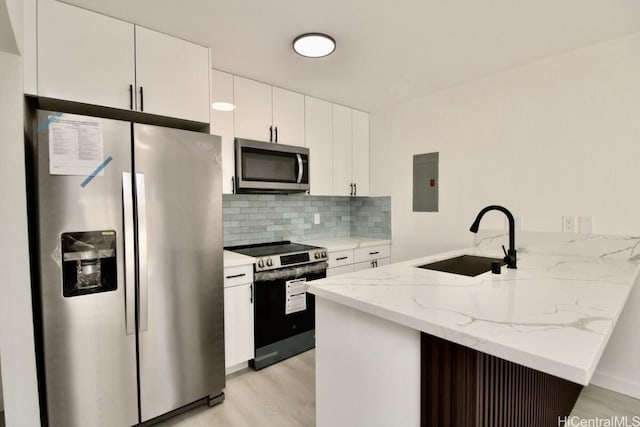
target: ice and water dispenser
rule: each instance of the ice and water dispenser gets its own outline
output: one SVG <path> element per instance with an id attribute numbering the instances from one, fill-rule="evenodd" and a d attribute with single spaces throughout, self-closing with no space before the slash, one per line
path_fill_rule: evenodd
<path id="1" fill-rule="evenodd" d="M 69 297 L 111 291 L 117 289 L 116 254 L 116 233 L 112 230 L 100 231 L 72 232 L 61 234 L 61 245 L 63 268 L 63 297 Z"/>

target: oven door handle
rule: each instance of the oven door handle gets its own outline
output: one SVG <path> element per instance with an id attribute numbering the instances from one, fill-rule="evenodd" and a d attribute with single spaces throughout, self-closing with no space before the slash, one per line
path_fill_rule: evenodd
<path id="1" fill-rule="evenodd" d="M 268 271 L 256 272 L 254 275 L 254 281 L 257 282 L 262 281 L 287 280 L 291 280 L 304 277 L 305 275 L 325 271 L 329 267 L 327 262 L 315 263 L 293 267 L 289 267 Z"/>

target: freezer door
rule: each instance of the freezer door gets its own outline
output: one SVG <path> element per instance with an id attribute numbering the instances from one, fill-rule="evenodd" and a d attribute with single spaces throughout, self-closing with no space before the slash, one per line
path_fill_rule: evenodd
<path id="1" fill-rule="evenodd" d="M 224 357 L 222 239 L 222 208 L 220 156 L 220 139 L 211 135 L 137 124 L 134 127 L 134 151 L 137 200 L 139 263 L 139 350 L 141 417 L 144 421 L 208 396 L 218 396 L 224 386 Z"/>
<path id="2" fill-rule="evenodd" d="M 125 290 L 134 283 L 125 283 L 125 256 L 134 257 L 130 252 L 125 254 L 123 222 L 123 171 L 131 170 L 131 124 L 122 122 L 38 110 L 35 146 L 35 159 L 39 267 L 39 276 L 36 301 L 41 300 L 43 357 L 49 426 L 128 426 L 138 423 L 135 333 L 127 334 L 126 322 L 131 323 L 132 304 L 129 304 L 129 320 L 126 316 L 127 298 L 133 303 L 133 293 Z M 111 157 L 101 173 L 88 181 L 88 171 Z"/>

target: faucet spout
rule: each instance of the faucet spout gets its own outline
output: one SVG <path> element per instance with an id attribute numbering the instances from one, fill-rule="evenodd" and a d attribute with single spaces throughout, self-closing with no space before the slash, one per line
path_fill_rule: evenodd
<path id="1" fill-rule="evenodd" d="M 470 231 L 474 233 L 478 232 L 480 222 L 483 216 L 489 211 L 496 210 L 505 214 L 508 220 L 509 228 L 509 248 L 504 259 L 507 264 L 507 268 L 517 268 L 517 261 L 515 245 L 515 221 L 514 217 L 510 211 L 504 207 L 499 205 L 491 205 L 482 209 L 478 214 L 471 226 Z"/>

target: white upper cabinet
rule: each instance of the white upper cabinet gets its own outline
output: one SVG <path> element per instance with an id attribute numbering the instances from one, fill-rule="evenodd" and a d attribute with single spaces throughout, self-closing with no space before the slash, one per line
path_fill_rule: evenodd
<path id="1" fill-rule="evenodd" d="M 209 122 L 209 53 L 208 48 L 150 30 L 113 18 L 52 0 L 38 0 L 37 23 L 37 96 L 52 98 L 108 107 L 138 111 L 205 123 Z"/>
<path id="2" fill-rule="evenodd" d="M 310 195 L 369 196 L 369 114 L 351 108 L 306 96 L 305 101 L 305 131 L 306 145 L 310 150 L 310 172 L 311 186 Z"/>
<path id="3" fill-rule="evenodd" d="M 240 77 L 234 75 L 234 102 L 236 106 L 235 115 L 235 137 L 292 145 L 304 146 L 304 95 L 263 83 Z"/>
<path id="4" fill-rule="evenodd" d="M 309 160 L 310 166 L 310 195 L 332 195 L 333 189 L 332 123 L 333 119 L 332 103 L 311 97 L 305 95 L 305 136 L 306 146 L 310 151 L 310 156 Z"/>
<path id="5" fill-rule="evenodd" d="M 333 123 L 332 127 L 333 131 L 333 188 L 332 195 L 353 195 L 352 166 L 352 117 L 350 108 L 343 106 L 334 104 L 332 109 L 333 117 Z"/>
<path id="6" fill-rule="evenodd" d="M 212 70 L 211 77 L 211 98 L 212 106 L 211 110 L 210 133 L 221 136 L 222 142 L 221 151 L 223 186 L 223 194 L 233 194 L 235 169 L 234 154 L 234 112 L 232 109 L 224 110 L 216 106 L 216 103 L 226 103 L 230 108 L 234 104 L 233 81 L 233 75 L 216 70 Z"/>
<path id="7" fill-rule="evenodd" d="M 236 76 L 233 77 L 234 93 L 234 102 L 236 106 L 234 113 L 234 119 L 235 137 L 263 141 L 271 141 L 273 137 L 272 133 L 271 86 L 260 82 Z"/>
<path id="8" fill-rule="evenodd" d="M 132 99 L 135 79 L 134 25 L 99 14 L 52 0 L 39 0 L 38 5 L 38 30 L 37 34 L 38 76 L 38 96 L 61 99 L 122 109 L 131 109 Z"/>
<path id="9" fill-rule="evenodd" d="M 136 25 L 135 31 L 136 61 L 136 81 L 138 88 L 138 110 L 159 115 L 207 123 L 209 119 L 209 57 L 208 48 L 154 31 Z"/>
<path id="10" fill-rule="evenodd" d="M 352 110 L 352 166 L 352 178 L 354 186 L 354 195 L 359 196 L 369 196 L 370 191 L 369 148 L 369 114 L 358 110 Z"/>
<path id="11" fill-rule="evenodd" d="M 291 91 L 273 86 L 272 91 L 273 120 L 272 121 L 274 129 L 274 141 L 283 144 L 305 147 L 305 112 L 304 95 Z"/>

